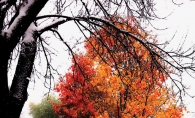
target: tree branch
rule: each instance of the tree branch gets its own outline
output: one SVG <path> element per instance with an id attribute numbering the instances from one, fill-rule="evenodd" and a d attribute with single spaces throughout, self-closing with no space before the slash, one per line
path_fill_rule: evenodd
<path id="1" fill-rule="evenodd" d="M 43 25 L 38 27 L 37 30 L 37 32 L 42 33 L 46 31 L 51 29 L 52 28 L 58 27 L 60 25 L 70 20 L 68 18 L 64 19 L 65 18 L 60 18 L 58 19 L 57 19 L 50 23 L 44 24 Z"/>
<path id="2" fill-rule="evenodd" d="M 23 3 L 19 10 L 19 14 L 18 15 L 10 26 L 6 32 L 4 32 L 4 36 L 8 38 L 9 40 L 10 51 L 12 51 L 15 47 L 19 41 L 21 36 L 22 36 L 27 29 L 30 25 L 35 19 L 37 15 L 48 1 L 49 0 L 37 0 L 31 1 L 33 0 L 28 0 L 28 2 L 27 3 Z"/>

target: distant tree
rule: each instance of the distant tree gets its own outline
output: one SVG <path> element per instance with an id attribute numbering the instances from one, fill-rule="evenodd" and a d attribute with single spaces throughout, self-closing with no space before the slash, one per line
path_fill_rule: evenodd
<path id="1" fill-rule="evenodd" d="M 37 104 L 33 103 L 30 103 L 29 108 L 30 106 L 30 110 L 29 114 L 34 118 L 58 118 L 58 117 L 55 113 L 52 107 L 53 102 L 54 103 L 56 104 L 60 102 L 54 97 L 52 96 L 45 96 L 41 101 L 41 102 Z"/>

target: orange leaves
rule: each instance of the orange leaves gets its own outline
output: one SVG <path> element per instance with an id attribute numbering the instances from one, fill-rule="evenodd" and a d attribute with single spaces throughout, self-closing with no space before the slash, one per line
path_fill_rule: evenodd
<path id="1" fill-rule="evenodd" d="M 155 59 L 155 62 L 161 64 L 160 60 L 156 57 L 152 57 L 148 49 L 140 42 L 142 41 L 151 40 L 155 40 L 147 34 L 133 25 L 135 20 L 134 17 L 128 21 L 129 26 L 124 23 L 115 23 L 116 27 L 123 30 L 129 31 L 136 36 L 139 37 L 141 41 L 137 40 L 127 35 L 121 34 L 111 27 L 105 26 L 94 34 L 97 36 L 91 36 L 86 42 L 85 47 L 87 51 L 85 55 L 74 55 L 73 63 L 68 72 L 56 86 L 56 91 L 60 93 L 60 101 L 62 102 L 59 106 L 55 106 L 56 112 L 59 114 L 65 114 L 72 117 L 82 117 L 111 118 L 119 115 L 123 118 L 130 118 L 134 117 L 141 118 L 153 117 L 160 118 L 174 117 L 181 118 L 183 107 L 175 106 L 175 96 L 171 94 L 169 90 L 162 85 L 168 77 L 167 74 L 152 63 L 152 59 Z M 123 19 L 113 17 L 113 21 L 121 20 L 127 22 Z M 113 34 L 110 34 L 111 30 Z"/>
<path id="2" fill-rule="evenodd" d="M 103 114 L 104 115 L 100 115 L 96 118 L 110 118 L 106 110 Z"/>
<path id="3" fill-rule="evenodd" d="M 180 118 L 182 115 L 182 108 L 175 106 L 174 95 L 170 94 L 168 88 L 163 88 L 162 83 L 166 80 L 160 80 L 165 77 L 160 71 L 156 70 L 148 70 L 149 74 L 145 69 L 143 73 L 141 68 L 131 71 L 127 70 L 127 76 L 120 77 L 114 74 L 111 67 L 104 63 L 100 63 L 88 61 L 89 57 L 85 57 L 85 59 L 81 59 L 86 65 L 81 65 L 83 73 L 85 73 L 85 76 L 82 76 L 81 70 L 77 70 L 77 66 L 73 65 L 71 67 L 73 72 L 68 73 L 63 77 L 66 77 L 66 81 L 62 80 L 56 86 L 56 90 L 61 93 L 59 99 L 62 103 L 57 106 L 55 104 L 55 111 L 59 114 L 67 114 L 73 118 L 88 117 L 95 118 L 93 117 L 102 118 L 110 118 L 119 115 L 123 118 L 127 118 L 135 116 L 139 118 L 145 118 L 149 116 L 164 118 L 171 117 L 176 118 Z M 160 79 L 155 84 L 152 84 L 152 78 Z M 84 80 L 78 79 L 79 77 L 83 77 L 90 77 Z M 161 84 L 160 88 L 157 83 Z M 90 66 L 89 62 L 93 63 Z M 84 61 L 82 60 L 86 60 L 86 63 Z M 73 70 L 75 69 L 78 71 Z"/>

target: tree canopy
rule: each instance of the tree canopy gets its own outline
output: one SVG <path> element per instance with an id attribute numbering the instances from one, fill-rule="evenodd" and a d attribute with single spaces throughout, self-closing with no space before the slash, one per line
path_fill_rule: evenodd
<path id="1" fill-rule="evenodd" d="M 108 118 L 108 117 L 125 118 L 137 117 L 139 118 L 156 117 L 165 118 L 169 117 L 176 118 L 182 117 L 186 107 L 177 105 L 176 95 L 173 93 L 172 88 L 168 88 L 165 83 L 168 77 L 168 74 L 172 72 L 168 66 L 164 64 L 158 56 L 152 57 L 146 47 L 135 39 L 131 37 L 115 32 L 110 33 L 113 29 L 110 27 L 104 26 L 103 28 L 93 33 L 99 36 L 92 36 L 87 39 L 85 43 L 86 53 L 84 54 L 75 54 L 72 60 L 72 64 L 69 70 L 56 86 L 56 91 L 60 93 L 59 99 L 62 103 L 55 105 L 54 103 L 54 109 L 60 117 L 83 118 L 89 117 Z M 115 27 L 128 31 L 132 33 L 141 40 L 157 42 L 155 38 L 146 33 L 133 24 L 135 22 L 133 18 L 123 19 L 119 17 L 114 17 L 113 21 L 115 21 Z M 161 53 L 157 48 L 153 48 L 153 52 L 159 55 Z M 128 21 L 128 25 L 122 23 Z M 116 41 L 115 38 L 116 37 L 121 40 Z M 123 22 L 117 23 L 118 19 Z M 150 62 L 155 62 L 159 65 L 157 67 L 155 63 Z M 162 67 L 167 69 L 162 71 Z M 124 48 L 128 48 L 125 51 Z"/>

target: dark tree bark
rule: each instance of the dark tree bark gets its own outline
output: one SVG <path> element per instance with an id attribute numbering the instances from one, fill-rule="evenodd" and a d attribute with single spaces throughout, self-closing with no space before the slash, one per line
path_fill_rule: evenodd
<path id="1" fill-rule="evenodd" d="M 16 4 L 16 0 L 15 1 L 9 0 L 0 3 L 0 15 L 1 13 L 0 22 L 0 27 L 1 31 L 0 40 L 0 51 L 1 55 L 0 68 L 0 93 L 2 97 L 0 97 L 0 116 L 4 117 L 5 118 L 19 118 L 23 107 L 25 102 L 26 102 L 28 96 L 27 89 L 29 83 L 29 79 L 31 76 L 31 74 L 33 67 L 36 51 L 37 44 L 36 43 L 35 36 L 31 38 L 35 38 L 33 42 L 23 42 L 21 48 L 20 54 L 17 66 L 13 80 L 10 90 L 9 91 L 8 84 L 8 62 L 11 56 L 11 54 L 13 50 L 19 42 L 22 36 L 23 37 L 27 29 L 30 25 L 35 19 L 37 15 L 41 10 L 47 2 L 49 0 L 34 0 L 34 2 L 28 1 L 31 3 L 25 2 L 21 3 L 21 6 L 23 5 L 24 6 L 19 8 L 15 15 L 10 22 L 10 25 L 7 31 L 3 31 L 3 25 L 5 17 L 5 15 L 10 7 Z M 24 8 L 26 4 L 28 7 Z M 21 16 L 22 12 L 24 12 L 23 15 L 22 14 Z"/>
<path id="2" fill-rule="evenodd" d="M 2 97 L 0 97 L 0 115 L 2 115 L 2 117 L 5 112 L 5 108 L 7 108 L 7 102 L 9 95 L 8 83 L 7 70 L 9 69 L 7 69 L 9 57 L 10 55 L 10 53 L 7 48 L 8 46 L 5 38 L 1 37 L 0 40 L 1 40 L 0 45 L 0 53 L 2 54 L 0 64 L 0 76 L 1 74 L 0 80 L 1 78 L 0 83 L 0 95 L 1 93 Z"/>
<path id="3" fill-rule="evenodd" d="M 12 84 L 9 95 L 9 98 L 11 102 L 7 103 L 10 105 L 9 111 L 10 109 L 10 112 L 7 117 L 7 118 L 12 116 L 17 117 L 19 117 L 22 110 L 24 104 L 27 99 L 28 95 L 27 90 L 28 85 L 34 63 L 35 56 L 36 52 L 36 41 L 33 42 L 28 44 L 24 43 L 22 45 L 20 55 L 18 62 L 18 63 L 15 74 L 13 79 Z"/>

